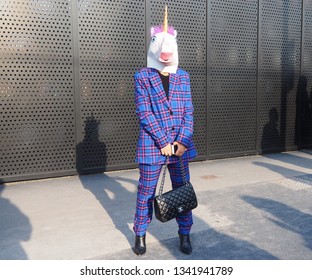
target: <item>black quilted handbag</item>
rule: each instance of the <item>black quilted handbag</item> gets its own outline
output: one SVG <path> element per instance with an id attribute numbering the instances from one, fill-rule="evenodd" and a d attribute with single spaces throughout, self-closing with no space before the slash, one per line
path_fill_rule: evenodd
<path id="1" fill-rule="evenodd" d="M 163 175 L 158 195 L 154 199 L 154 209 L 155 215 L 158 220 L 162 222 L 166 222 L 178 216 L 188 212 L 197 207 L 198 204 L 195 192 L 191 183 L 186 180 L 185 172 L 183 163 L 181 157 L 179 158 L 180 166 L 184 184 L 180 187 L 176 189 L 163 193 L 163 189 L 164 185 L 166 171 L 167 167 L 167 162 L 164 168 Z"/>

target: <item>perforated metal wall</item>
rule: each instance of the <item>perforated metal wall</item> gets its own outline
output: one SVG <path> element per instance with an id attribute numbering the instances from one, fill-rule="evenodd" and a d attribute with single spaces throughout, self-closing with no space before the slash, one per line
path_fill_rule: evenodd
<path id="1" fill-rule="evenodd" d="M 179 67 L 185 70 L 189 73 L 191 81 L 191 86 L 194 109 L 194 141 L 200 158 L 206 156 L 207 140 L 207 125 L 206 112 L 207 106 L 206 73 L 206 1 L 171 0 L 166 2 L 169 8 L 169 14 L 168 16 L 169 24 L 174 26 L 178 33 L 177 39 L 179 50 Z M 149 21 L 151 26 L 161 24 L 163 20 L 164 1 L 157 1 L 149 0 L 148 10 L 153 11 L 150 15 Z"/>
<path id="2" fill-rule="evenodd" d="M 135 72 L 146 65 L 145 38 L 145 4 L 143 0 L 137 1 L 107 1 L 78 1 L 78 27 L 79 49 L 79 69 L 81 116 L 80 130 L 77 151 L 77 160 L 79 172 L 83 172 L 89 169 L 105 170 L 106 166 L 112 168 L 125 166 L 129 164 L 133 164 L 138 133 L 138 124 L 135 114 L 133 83 L 133 77 Z"/>
<path id="3" fill-rule="evenodd" d="M 31 178 L 50 175 L 75 168 L 75 124 L 73 84 L 73 60 L 71 14 L 71 5 L 68 0 L 50 1 L 40 1 L 34 0 L 20 1 L 1 0 L 0 5 L 0 140 L 0 177 L 8 180 L 20 177 Z"/>
<path id="4" fill-rule="evenodd" d="M 303 9 L 302 42 L 302 73 L 299 82 L 297 92 L 297 107 L 298 112 L 297 117 L 297 124 L 298 128 L 297 133 L 298 133 L 297 137 L 298 143 L 300 147 L 312 147 L 312 66 L 312 0 L 303 0 Z"/>
<path id="5" fill-rule="evenodd" d="M 208 132 L 209 142 L 208 152 L 210 156 L 214 156 L 234 154 L 244 154 L 255 150 L 256 126 L 256 98 L 257 66 L 257 29 L 258 5 L 257 0 L 244 1 L 236 0 L 210 0 L 208 7 L 209 12 L 208 21 L 208 92 L 209 100 L 208 104 L 209 112 L 208 120 L 209 128 Z"/>
<path id="6" fill-rule="evenodd" d="M 259 23 L 259 84 L 258 92 L 259 96 L 259 129 L 258 144 L 261 152 L 276 151 L 294 148 L 295 143 L 296 103 L 297 87 L 300 74 L 301 34 L 301 20 L 302 2 L 297 0 L 280 1 L 260 0 L 259 5 L 259 12 L 260 16 Z"/>

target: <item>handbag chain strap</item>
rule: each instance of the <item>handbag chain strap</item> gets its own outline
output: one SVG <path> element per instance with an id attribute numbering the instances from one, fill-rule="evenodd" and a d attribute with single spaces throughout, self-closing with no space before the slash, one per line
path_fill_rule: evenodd
<path id="1" fill-rule="evenodd" d="M 165 181 L 165 177 L 168 163 L 169 163 L 169 156 L 167 156 L 163 172 L 162 179 L 159 190 L 158 195 L 160 195 L 164 192 L 163 191 Z M 181 172 L 184 185 L 188 185 L 189 184 L 187 180 L 186 179 L 185 169 L 183 163 L 181 156 L 180 158 L 179 156 L 179 160 Z"/>

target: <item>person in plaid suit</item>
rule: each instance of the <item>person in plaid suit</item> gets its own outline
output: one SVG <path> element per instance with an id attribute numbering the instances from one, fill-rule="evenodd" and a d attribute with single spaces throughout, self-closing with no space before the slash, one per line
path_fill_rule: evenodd
<path id="1" fill-rule="evenodd" d="M 189 76 L 187 72 L 178 68 L 178 56 L 176 38 L 177 34 L 173 27 L 167 27 L 167 9 L 166 7 L 164 25 L 151 28 L 151 42 L 148 54 L 147 66 L 134 74 L 136 113 L 140 123 L 139 139 L 137 145 L 136 160 L 139 164 L 140 176 L 139 180 L 133 230 L 135 234 L 135 242 L 134 251 L 138 256 L 146 253 L 146 234 L 147 228 L 152 219 L 153 210 L 152 203 L 155 196 L 155 192 L 162 165 L 167 162 L 173 189 L 183 185 L 183 180 L 179 164 L 179 157 L 182 157 L 187 181 L 190 177 L 188 164 L 197 154 L 193 141 L 193 108 Z M 183 253 L 191 254 L 192 248 L 189 235 L 193 221 L 191 211 L 180 216 L 176 219 L 178 224 L 178 232 L 180 240 L 180 248 Z M 177 151 L 172 156 L 172 145 L 177 145 Z"/>

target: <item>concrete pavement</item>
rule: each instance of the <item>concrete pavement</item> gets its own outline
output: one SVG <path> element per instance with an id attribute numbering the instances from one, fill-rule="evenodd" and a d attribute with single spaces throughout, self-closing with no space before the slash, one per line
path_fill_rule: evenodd
<path id="1" fill-rule="evenodd" d="M 179 251 L 176 222 L 172 221 L 162 224 L 154 218 L 147 232 L 147 253 L 143 256 L 137 257 L 132 250 L 134 237 L 132 231 L 138 175 L 138 169 L 112 172 L 102 174 L 66 177 L 4 184 L 0 188 L 0 259 L 63 260 L 96 259 L 110 260 L 119 259 L 237 259 L 241 260 L 250 259 L 290 259 L 312 259 L 312 151 L 295 151 L 285 153 L 260 156 L 254 156 L 190 163 L 191 181 L 197 192 L 199 206 L 194 211 L 194 225 L 192 231 L 193 254 L 188 257 Z"/>

